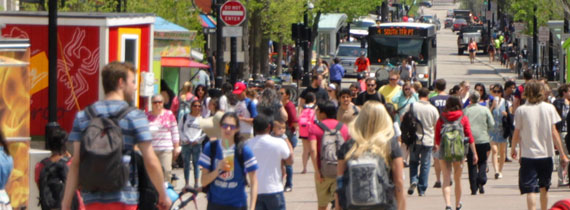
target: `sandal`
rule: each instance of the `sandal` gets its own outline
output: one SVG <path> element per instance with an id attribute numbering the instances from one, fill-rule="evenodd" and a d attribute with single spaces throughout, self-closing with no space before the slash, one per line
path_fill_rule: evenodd
<path id="1" fill-rule="evenodd" d="M 456 207 L 456 210 L 461 210 L 462 206 L 462 203 L 460 201 L 459 207 Z"/>

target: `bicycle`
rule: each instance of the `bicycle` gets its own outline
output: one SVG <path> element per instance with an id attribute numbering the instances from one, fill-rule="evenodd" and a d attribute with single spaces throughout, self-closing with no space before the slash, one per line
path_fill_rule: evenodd
<path id="1" fill-rule="evenodd" d="M 173 202 L 169 209 L 172 210 L 178 210 L 183 209 L 191 202 L 193 202 L 196 210 L 198 209 L 198 206 L 196 200 L 198 193 L 201 192 L 201 188 L 197 188 L 197 189 L 189 187 L 186 187 L 182 189 L 182 191 L 178 194 L 178 198 L 175 200 Z"/>

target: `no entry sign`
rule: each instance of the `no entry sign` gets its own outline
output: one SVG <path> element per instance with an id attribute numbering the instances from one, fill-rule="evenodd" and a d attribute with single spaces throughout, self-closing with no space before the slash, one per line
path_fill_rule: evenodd
<path id="1" fill-rule="evenodd" d="M 230 26 L 234 26 L 239 25 L 245 20 L 246 16 L 246 12 L 245 8 L 241 2 L 237 1 L 228 1 L 222 5 L 220 11 L 221 9 L 221 19 L 226 25 Z"/>

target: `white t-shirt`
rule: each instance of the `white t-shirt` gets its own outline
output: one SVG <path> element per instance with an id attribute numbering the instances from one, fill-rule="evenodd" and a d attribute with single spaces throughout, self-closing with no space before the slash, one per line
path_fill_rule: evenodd
<path id="1" fill-rule="evenodd" d="M 247 108 L 246 101 L 244 100 L 240 100 L 235 106 L 235 112 L 239 117 L 250 118 L 251 118 L 251 115 L 248 109 Z M 240 133 L 243 134 L 253 134 L 253 127 L 250 123 L 243 121 L 240 120 Z"/>
<path id="2" fill-rule="evenodd" d="M 554 144 L 552 134 L 552 126 L 562 120 L 561 119 L 553 105 L 543 102 L 536 104 L 531 104 L 527 103 L 516 109 L 515 116 L 515 127 L 520 130 L 520 147 L 522 152 L 521 157 L 528 158 L 546 158 L 554 156 Z"/>
<path id="3" fill-rule="evenodd" d="M 248 141 L 246 144 L 253 152 L 258 162 L 259 169 L 256 172 L 258 183 L 258 194 L 267 194 L 281 192 L 283 191 L 281 161 L 288 158 L 290 154 L 289 148 L 283 139 L 274 137 L 268 134 L 264 134 L 256 136 Z"/>
<path id="4" fill-rule="evenodd" d="M 229 109 L 229 103 L 227 97 L 228 96 L 222 95 L 220 98 L 219 102 L 220 110 L 222 110 L 226 112 L 230 112 Z"/>

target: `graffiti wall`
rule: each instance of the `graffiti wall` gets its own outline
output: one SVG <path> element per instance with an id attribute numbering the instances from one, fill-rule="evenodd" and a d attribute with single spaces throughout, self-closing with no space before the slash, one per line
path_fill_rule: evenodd
<path id="1" fill-rule="evenodd" d="M 29 142 L 30 128 L 30 94 L 29 57 L 29 51 L 26 49 L 17 51 L 0 51 L 0 129 L 4 134 L 8 140 L 8 148 L 14 160 L 14 167 L 7 185 L 6 189 L 10 197 L 11 203 L 14 208 L 26 208 L 28 204 L 29 186 L 28 177 L 29 179 L 28 154 L 30 146 Z"/>
<path id="2" fill-rule="evenodd" d="M 58 113 L 57 119 L 61 126 L 66 130 L 70 130 L 76 113 L 82 108 L 94 102 L 98 99 L 99 75 L 98 73 L 100 68 L 99 61 L 99 27 L 75 26 L 60 26 L 58 29 L 58 43 L 59 47 L 58 58 L 58 103 L 57 107 Z M 48 116 L 48 29 L 47 25 L 33 25 L 7 24 L 1 31 L 2 36 L 12 38 L 23 38 L 30 39 L 31 49 L 30 70 L 30 90 L 31 96 L 30 117 L 30 121 L 33 126 L 30 129 L 31 135 L 44 135 Z"/>

